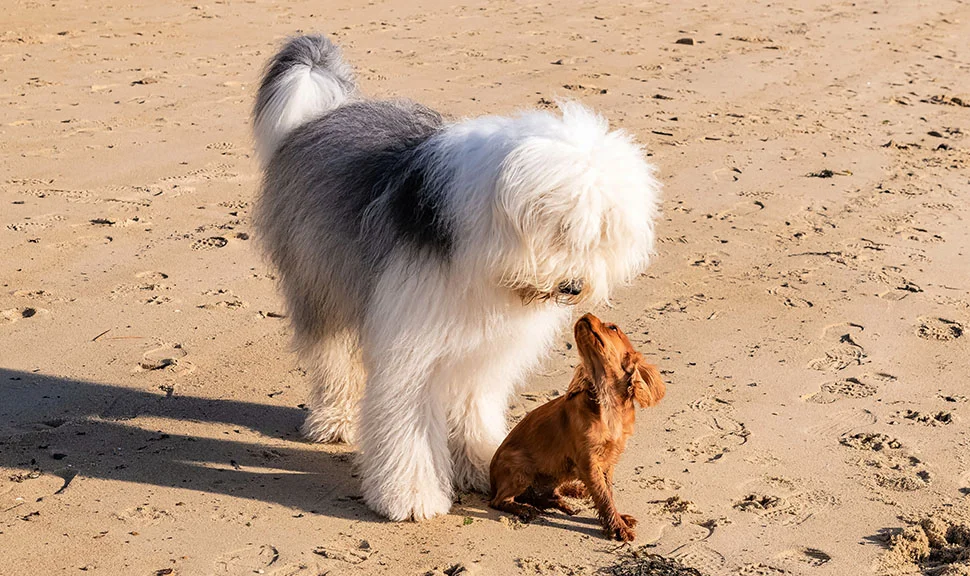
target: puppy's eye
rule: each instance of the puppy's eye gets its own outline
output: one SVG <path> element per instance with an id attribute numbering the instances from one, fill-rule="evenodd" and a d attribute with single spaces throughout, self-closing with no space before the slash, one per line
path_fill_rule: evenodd
<path id="1" fill-rule="evenodd" d="M 609 330 L 613 332 L 617 332 L 618 330 L 616 325 L 610 325 L 608 328 Z"/>

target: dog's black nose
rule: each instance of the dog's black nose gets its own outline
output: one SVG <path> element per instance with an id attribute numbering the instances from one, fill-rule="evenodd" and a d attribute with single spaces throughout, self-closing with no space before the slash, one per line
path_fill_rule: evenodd
<path id="1" fill-rule="evenodd" d="M 582 292 L 584 285 L 584 281 L 581 279 L 574 279 L 576 280 L 566 281 L 559 284 L 558 289 L 560 293 L 572 296 L 578 295 Z"/>

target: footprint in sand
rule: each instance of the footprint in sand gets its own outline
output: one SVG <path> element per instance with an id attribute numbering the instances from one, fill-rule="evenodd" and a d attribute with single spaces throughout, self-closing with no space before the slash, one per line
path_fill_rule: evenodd
<path id="1" fill-rule="evenodd" d="M 167 510 L 148 505 L 145 505 L 128 508 L 119 512 L 112 513 L 111 517 L 124 523 L 134 524 L 140 526 L 153 526 L 158 524 L 163 521 L 175 521 L 172 513 Z"/>
<path id="2" fill-rule="evenodd" d="M 142 359 L 136 367 L 136 371 L 152 372 L 165 370 L 180 375 L 193 371 L 194 367 L 191 363 L 184 360 L 187 355 L 187 351 L 178 343 L 170 343 L 148 351 L 143 354 Z"/>
<path id="3" fill-rule="evenodd" d="M 785 562 L 805 565 L 814 568 L 824 565 L 831 561 L 832 557 L 827 553 L 819 549 L 807 547 L 802 547 L 785 551 L 777 555 L 776 558 Z"/>
<path id="4" fill-rule="evenodd" d="M 203 296 L 210 296 L 219 298 L 214 302 L 210 302 L 197 305 L 197 308 L 210 310 L 214 309 L 223 308 L 234 310 L 248 307 L 248 303 L 237 297 L 232 291 L 225 289 L 215 289 L 213 290 L 207 290 L 202 293 Z"/>
<path id="5" fill-rule="evenodd" d="M 668 418 L 666 430 L 685 436 L 684 441 L 679 441 L 672 451 L 678 453 L 682 459 L 693 462 L 700 461 L 713 462 L 718 460 L 728 453 L 745 444 L 750 434 L 745 425 L 732 417 L 734 410 L 730 402 L 714 397 L 703 397 L 688 405 L 688 409 L 674 413 Z"/>
<path id="6" fill-rule="evenodd" d="M 845 447 L 854 450 L 853 461 L 867 472 L 873 484 L 896 491 L 908 492 L 924 488 L 930 484 L 933 477 L 922 461 L 896 439 L 882 433 L 863 432 L 852 434 L 845 434 L 840 439 L 840 444 Z"/>
<path id="7" fill-rule="evenodd" d="M 863 347 L 854 340 L 853 334 L 859 334 L 864 328 L 860 325 L 846 322 L 827 327 L 824 332 L 823 339 L 830 342 L 837 339 L 837 342 L 825 351 L 824 356 L 811 360 L 808 365 L 812 369 L 822 371 L 839 371 L 854 365 L 861 365 L 863 360 L 867 357 Z"/>
<path id="8" fill-rule="evenodd" d="M 787 570 L 759 562 L 757 563 L 746 564 L 737 570 L 734 574 L 741 576 L 772 576 L 790 574 Z"/>
<path id="9" fill-rule="evenodd" d="M 879 297 L 886 300 L 895 301 L 901 300 L 914 293 L 919 293 L 923 291 L 920 286 L 912 282 L 903 276 L 901 268 L 894 266 L 887 266 L 882 268 L 879 273 L 870 274 L 870 278 L 889 286 L 889 289 L 880 293 Z"/>
<path id="10" fill-rule="evenodd" d="M 782 302 L 786 307 L 795 308 L 810 308 L 815 305 L 810 301 L 799 297 L 792 296 L 782 298 Z"/>
<path id="11" fill-rule="evenodd" d="M 643 474 L 645 466 L 636 466 L 634 470 L 634 476 L 631 481 L 640 488 L 644 489 L 664 491 L 674 491 L 682 489 L 683 485 L 679 482 L 673 479 L 652 475 L 647 475 Z"/>
<path id="12" fill-rule="evenodd" d="M 64 217 L 56 218 L 48 217 L 41 220 L 27 220 L 22 222 L 9 224 L 5 227 L 9 230 L 18 232 L 37 231 L 44 229 L 49 228 L 53 225 L 52 222 Z"/>
<path id="13" fill-rule="evenodd" d="M 944 341 L 950 341 L 961 337 L 964 333 L 964 328 L 962 324 L 955 321 L 942 318 L 920 317 L 917 329 L 917 335 L 921 338 L 929 340 Z"/>
<path id="14" fill-rule="evenodd" d="M 904 226 L 896 229 L 894 233 L 898 236 L 901 236 L 908 240 L 926 244 L 941 243 L 945 241 L 942 235 L 934 233 L 924 228 L 913 226 Z"/>
<path id="15" fill-rule="evenodd" d="M 316 556 L 334 561 L 355 565 L 361 564 L 368 560 L 374 553 L 374 549 L 368 541 L 356 539 L 347 534 L 342 534 L 341 542 L 334 542 L 328 545 L 315 547 L 312 551 Z"/>
<path id="16" fill-rule="evenodd" d="M 814 303 L 806 299 L 799 296 L 797 290 L 792 289 L 787 283 L 777 288 L 772 288 L 767 290 L 768 294 L 774 296 L 785 306 L 791 308 L 810 308 L 814 307 Z"/>
<path id="17" fill-rule="evenodd" d="M 737 218 L 747 217 L 761 212 L 765 207 L 764 203 L 759 200 L 752 201 L 747 201 L 738 203 L 728 209 L 718 213 L 714 216 L 717 220 L 733 222 Z"/>
<path id="18" fill-rule="evenodd" d="M 50 312 L 46 309 L 27 306 L 28 307 L 20 307 L 12 308 L 0 311 L 0 325 L 5 324 L 11 324 L 21 320 L 30 319 L 34 319 L 46 317 L 50 317 Z"/>
<path id="19" fill-rule="evenodd" d="M 929 412 L 923 412 L 907 409 L 902 411 L 898 411 L 894 414 L 894 418 L 887 423 L 894 424 L 901 422 L 920 424 L 928 426 L 943 426 L 951 424 L 954 420 L 953 413 L 945 411 Z"/>
<path id="20" fill-rule="evenodd" d="M 801 397 L 807 402 L 819 404 L 829 404 L 837 401 L 841 399 L 852 399 L 868 397 L 874 395 L 877 391 L 876 386 L 864 382 L 854 377 L 849 377 L 844 379 L 822 384 L 817 392 Z"/>
<path id="21" fill-rule="evenodd" d="M 607 93 L 608 89 L 590 85 L 574 84 L 564 84 L 563 88 L 570 91 L 590 95 L 598 95 Z"/>
<path id="22" fill-rule="evenodd" d="M 52 301 L 52 294 L 42 289 L 37 290 L 23 289 L 12 291 L 12 296 L 19 298 L 24 298 L 33 300 L 40 299 L 48 301 Z"/>
<path id="23" fill-rule="evenodd" d="M 275 564 L 279 558 L 279 553 L 276 547 L 268 544 L 254 545 L 221 554 L 214 562 L 215 574 L 248 574 L 265 573 L 265 569 Z"/>
<path id="24" fill-rule="evenodd" d="M 141 280 L 148 281 L 159 281 L 167 279 L 169 277 L 166 273 L 155 271 L 143 271 L 136 274 L 135 273 L 135 277 Z"/>
<path id="25" fill-rule="evenodd" d="M 871 411 L 864 409 L 850 409 L 828 414 L 821 423 L 809 427 L 804 430 L 807 434 L 824 436 L 828 437 L 833 436 L 837 437 L 872 425 L 877 422 L 877 418 Z"/>
<path id="26" fill-rule="evenodd" d="M 230 151 L 234 149 L 234 144 L 230 142 L 216 142 L 208 144 L 205 148 L 208 150 L 214 150 L 224 152 Z"/>
<path id="27" fill-rule="evenodd" d="M 201 239 L 196 241 L 190 246 L 194 250 L 207 250 L 224 247 L 228 244 L 228 240 L 223 237 L 209 237 L 211 238 Z"/>
<path id="28" fill-rule="evenodd" d="M 720 271 L 722 261 L 721 256 L 717 254 L 710 253 L 708 254 L 699 254 L 691 257 L 689 260 L 690 265 L 707 269 L 713 272 L 717 272 Z"/>
<path id="29" fill-rule="evenodd" d="M 797 525 L 802 523 L 824 510 L 834 507 L 838 504 L 838 498 L 821 491 L 799 492 L 787 495 L 779 495 L 771 493 L 752 492 L 745 495 L 732 504 L 735 509 L 756 514 L 765 521 L 785 525 Z"/>
<path id="30" fill-rule="evenodd" d="M 587 567 L 580 565 L 567 565 L 551 560 L 547 560 L 530 557 L 516 558 L 515 563 L 521 574 L 532 574 L 554 576 L 586 576 L 592 573 L 592 570 Z M 464 574 L 469 573 L 465 570 L 451 572 L 457 574 Z M 433 572 L 429 571 L 428 574 L 435 574 L 441 572 Z"/>
<path id="31" fill-rule="evenodd" d="M 238 177 L 238 173 L 232 171 L 234 165 L 227 163 L 208 164 L 206 167 L 190 171 L 186 175 L 164 177 L 157 182 L 162 183 L 192 183 L 200 181 L 219 180 L 231 180 Z"/>
<path id="32" fill-rule="evenodd" d="M 822 490 L 803 490 L 800 483 L 789 479 L 769 476 L 748 481 L 740 485 L 744 495 L 734 501 L 733 508 L 741 511 L 755 514 L 767 522 L 785 525 L 797 525 L 826 510 L 836 508 L 839 503 L 838 498 Z"/>
<path id="33" fill-rule="evenodd" d="M 135 278 L 141 282 L 134 284 L 122 284 L 117 286 L 111 291 L 112 299 L 132 294 L 138 294 L 141 298 L 141 302 L 147 304 L 159 304 L 171 301 L 167 296 L 160 295 L 160 292 L 166 291 L 172 288 L 162 281 L 167 279 L 168 275 L 164 273 L 155 271 L 145 271 L 135 274 Z"/>
<path id="34" fill-rule="evenodd" d="M 25 178 L 12 178 L 5 181 L 6 184 L 14 186 L 41 186 L 53 184 L 54 179 Z"/>
<path id="35" fill-rule="evenodd" d="M 706 575 L 715 576 L 732 572 L 738 567 L 729 562 L 724 555 L 707 545 L 699 542 L 693 542 L 671 551 L 670 557 L 689 567 L 697 570 Z"/>

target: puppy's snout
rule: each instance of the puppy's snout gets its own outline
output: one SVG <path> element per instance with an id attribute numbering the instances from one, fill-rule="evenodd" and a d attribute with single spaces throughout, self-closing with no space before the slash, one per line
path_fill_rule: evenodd
<path id="1" fill-rule="evenodd" d="M 571 296 L 577 296 L 581 294 L 584 287 L 584 282 L 581 278 L 568 281 L 564 281 L 557 286 L 560 293 Z"/>

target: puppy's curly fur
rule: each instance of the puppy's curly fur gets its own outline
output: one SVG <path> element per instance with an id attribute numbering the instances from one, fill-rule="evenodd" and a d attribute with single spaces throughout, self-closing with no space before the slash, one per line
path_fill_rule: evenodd
<path id="1" fill-rule="evenodd" d="M 574 332 L 582 363 L 577 369 L 566 394 L 543 405 L 528 414 L 512 431 L 497 451 L 490 464 L 491 507 L 516 514 L 527 520 L 534 518 L 541 510 L 556 508 L 568 514 L 576 512 L 562 497 L 592 497 L 607 535 L 627 542 L 635 538 L 636 518 L 617 511 L 612 492 L 613 471 L 633 430 L 636 417 L 635 403 L 642 407 L 653 406 L 663 398 L 666 388 L 655 366 L 648 364 L 616 325 L 603 322 L 588 313 L 575 324 Z"/>

